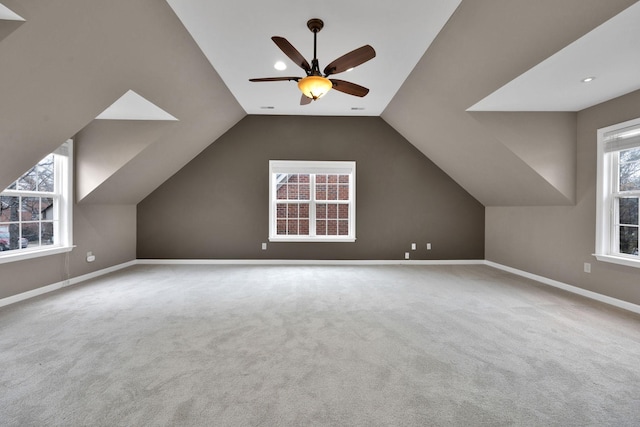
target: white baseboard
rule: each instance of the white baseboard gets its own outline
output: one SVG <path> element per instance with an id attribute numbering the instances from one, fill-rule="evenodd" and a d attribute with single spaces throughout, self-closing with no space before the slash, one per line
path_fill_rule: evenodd
<path id="1" fill-rule="evenodd" d="M 485 265 L 523 277 L 604 303 L 636 313 L 640 314 L 640 306 L 632 303 L 614 298 L 541 276 L 486 260 L 288 260 L 260 259 L 247 260 L 239 259 L 235 260 L 219 259 L 137 259 L 80 276 L 8 297 L 0 299 L 0 307 L 8 305 L 44 294 L 94 278 L 136 265 Z"/>
<path id="2" fill-rule="evenodd" d="M 541 276 L 486 260 L 484 263 L 488 266 L 498 269 L 523 277 L 531 279 L 544 284 L 570 292 L 594 300 L 633 312 L 640 314 L 640 306 L 632 303 L 587 290 L 561 282 Z"/>
<path id="3" fill-rule="evenodd" d="M 137 264 L 137 260 L 133 260 L 128 262 L 113 266 L 67 280 L 62 281 L 25 292 L 0 299 L 0 307 L 6 306 L 15 303 L 51 292 L 55 291 L 64 287 L 71 286 L 90 279 L 94 278 L 129 267 Z"/>
<path id="4" fill-rule="evenodd" d="M 482 265 L 486 262 L 480 259 L 476 260 L 302 260 L 280 259 L 138 259 L 136 264 L 143 265 L 469 265 L 473 264 Z"/>

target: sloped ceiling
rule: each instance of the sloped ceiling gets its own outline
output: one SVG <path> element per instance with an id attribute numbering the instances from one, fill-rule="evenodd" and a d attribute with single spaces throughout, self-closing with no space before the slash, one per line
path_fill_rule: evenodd
<path id="1" fill-rule="evenodd" d="M 91 181 L 91 198 L 85 193 L 82 202 L 136 204 L 243 117 L 245 113 L 165 1 L 150 0 L 93 2 L 81 0 L 41 1 L 8 0 L 2 3 L 27 21 L 0 42 L 0 148 L 0 187 L 4 187 L 42 157 L 92 123 L 94 118 L 131 89 L 179 120 L 163 127 L 161 132 L 138 132 L 137 149 L 123 150 L 118 140 L 111 144 L 109 134 L 114 131 L 114 139 L 121 138 L 117 122 L 111 123 L 107 133 L 95 138 L 104 146 L 99 150 L 83 150 L 87 153 L 103 152 L 103 161 L 113 163 L 98 170 Z M 92 133 L 90 128 L 77 139 L 78 150 L 77 163 L 83 163 L 82 137 Z M 111 174 L 104 174 L 111 167 Z"/>
<path id="2" fill-rule="evenodd" d="M 464 1 L 415 68 L 382 115 L 384 119 L 486 206 L 515 205 L 556 205 L 573 204 L 575 196 L 575 173 L 576 115 L 572 112 L 467 112 L 468 108 L 623 10 L 636 1 L 617 0 L 602 2 L 597 0 L 527 1 Z"/>
<path id="3" fill-rule="evenodd" d="M 7 186 L 13 179 L 68 138 L 76 135 L 79 178 L 77 197 L 81 203 L 136 204 L 247 114 L 189 33 L 165 0 L 113 0 L 96 3 L 84 0 L 2 0 L 2 4 L 26 21 L 0 21 L 0 188 Z M 404 82 L 380 116 L 485 205 L 559 205 L 575 202 L 575 112 L 486 112 L 466 110 L 624 10 L 637 1 L 627 0 L 463 0 Z M 177 119 L 170 122 L 132 122 L 120 120 L 101 123 L 93 119 L 131 90 Z M 244 13 L 224 16 L 238 28 L 247 22 L 244 15 L 252 13 L 251 0 L 243 6 Z M 403 20 L 389 19 L 386 26 L 369 29 L 380 33 L 402 31 Z M 228 40 L 229 48 L 242 44 L 248 56 L 255 41 L 215 34 Z M 269 20 L 268 15 L 282 12 L 268 9 L 252 21 Z M 380 54 L 374 60 L 386 68 L 394 65 Z M 417 0 L 408 0 L 402 9 L 412 11 Z M 301 23 L 311 17 L 297 7 Z M 393 14 L 394 4 L 378 12 Z M 340 16 L 343 23 L 360 17 Z M 357 33 L 358 40 L 368 40 L 367 34 Z M 368 84 L 375 90 L 375 81 Z"/>

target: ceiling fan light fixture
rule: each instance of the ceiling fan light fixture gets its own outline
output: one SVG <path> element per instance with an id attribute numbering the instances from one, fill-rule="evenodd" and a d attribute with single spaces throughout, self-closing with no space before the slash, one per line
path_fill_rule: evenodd
<path id="1" fill-rule="evenodd" d="M 333 83 L 328 79 L 324 77 L 315 75 L 311 75 L 304 78 L 298 81 L 298 86 L 302 93 L 309 98 L 316 100 L 324 95 L 333 87 Z"/>

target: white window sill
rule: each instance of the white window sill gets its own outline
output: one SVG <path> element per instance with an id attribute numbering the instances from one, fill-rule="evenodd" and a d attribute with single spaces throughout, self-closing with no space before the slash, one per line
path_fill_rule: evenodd
<path id="1" fill-rule="evenodd" d="M 18 261 L 40 257 L 58 254 L 72 251 L 74 246 L 54 246 L 56 247 L 40 248 L 31 250 L 27 249 L 0 252 L 0 264 Z"/>
<path id="2" fill-rule="evenodd" d="M 271 242 L 327 242 L 356 242 L 356 239 L 352 237 L 337 237 L 325 236 L 319 237 L 297 236 L 279 236 L 275 237 L 270 237 L 269 240 Z"/>
<path id="3" fill-rule="evenodd" d="M 632 258 L 628 257 L 618 256 L 599 254 L 594 254 L 598 261 L 613 263 L 637 268 L 640 268 L 640 258 Z"/>

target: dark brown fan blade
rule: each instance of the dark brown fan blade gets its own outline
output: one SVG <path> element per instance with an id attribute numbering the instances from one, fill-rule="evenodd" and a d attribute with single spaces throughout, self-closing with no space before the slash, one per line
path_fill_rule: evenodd
<path id="1" fill-rule="evenodd" d="M 302 56 L 296 48 L 288 42 L 284 37 L 275 36 L 271 38 L 279 48 L 297 65 L 307 72 L 308 72 L 312 69 L 306 59 Z"/>
<path id="2" fill-rule="evenodd" d="M 333 84 L 333 89 L 347 94 L 356 96 L 363 97 L 367 95 L 369 91 L 369 89 L 359 85 L 349 82 L 343 80 L 335 79 L 329 79 Z"/>
<path id="3" fill-rule="evenodd" d="M 325 76 L 336 74 L 346 71 L 349 69 L 360 65 L 376 56 L 375 50 L 369 45 L 365 45 L 346 54 L 335 60 L 325 67 L 324 71 Z"/>
<path id="4" fill-rule="evenodd" d="M 298 81 L 302 78 L 298 77 L 272 77 L 268 78 L 257 78 L 249 79 L 249 81 L 254 82 L 262 82 L 283 81 Z"/>
<path id="5" fill-rule="evenodd" d="M 303 94 L 302 95 L 300 101 L 300 105 L 307 105 L 311 103 L 312 101 L 312 99 L 308 97 Z"/>

